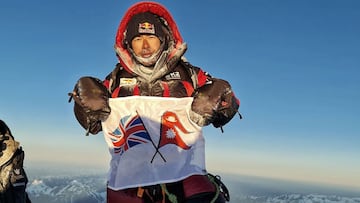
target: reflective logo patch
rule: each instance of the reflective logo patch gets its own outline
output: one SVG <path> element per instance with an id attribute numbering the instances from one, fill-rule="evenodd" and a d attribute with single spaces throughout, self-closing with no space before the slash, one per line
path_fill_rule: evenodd
<path id="1" fill-rule="evenodd" d="M 152 24 L 148 22 L 143 22 L 145 23 L 140 23 L 139 26 L 138 31 L 139 33 L 150 34 L 155 34 L 155 28 L 154 24 Z"/>
<path id="2" fill-rule="evenodd" d="M 180 73 L 178 72 L 172 72 L 167 75 L 165 77 L 166 80 L 180 80 L 181 78 Z"/>
<path id="3" fill-rule="evenodd" d="M 137 80 L 135 79 L 137 78 L 120 78 L 120 86 L 131 86 L 136 85 Z"/>

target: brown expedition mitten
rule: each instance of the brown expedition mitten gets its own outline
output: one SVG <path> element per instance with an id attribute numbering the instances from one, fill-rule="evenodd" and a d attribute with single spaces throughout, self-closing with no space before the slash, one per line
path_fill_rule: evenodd
<path id="1" fill-rule="evenodd" d="M 101 80 L 93 77 L 86 76 L 79 79 L 76 84 L 72 93 L 68 93 L 70 97 L 69 102 L 71 102 L 71 99 L 74 99 L 74 112 L 77 120 L 78 120 L 82 127 L 86 129 L 87 131 L 86 135 L 90 134 L 96 134 L 102 130 L 101 122 L 107 118 L 111 111 L 108 103 L 109 99 L 109 92 L 103 84 Z"/>
<path id="2" fill-rule="evenodd" d="M 217 128 L 223 126 L 231 120 L 238 110 L 239 106 L 239 102 L 232 92 L 230 84 L 226 81 L 220 79 L 212 78 L 211 81 L 198 89 L 197 90 L 194 95 L 194 99 L 192 105 L 192 111 L 190 115 L 193 121 L 197 123 L 198 125 L 203 126 L 209 125 L 211 123 Z"/>

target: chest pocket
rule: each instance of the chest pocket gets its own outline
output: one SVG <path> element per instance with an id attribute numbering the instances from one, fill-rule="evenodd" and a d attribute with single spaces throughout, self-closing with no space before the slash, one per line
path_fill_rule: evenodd
<path id="1" fill-rule="evenodd" d="M 136 78 L 120 78 L 119 84 L 112 92 L 112 98 L 128 96 L 137 95 L 139 95 L 139 90 Z"/>

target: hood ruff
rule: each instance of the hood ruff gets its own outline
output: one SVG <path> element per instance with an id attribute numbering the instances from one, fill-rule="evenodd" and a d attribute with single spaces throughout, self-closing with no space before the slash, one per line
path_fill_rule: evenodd
<path id="1" fill-rule="evenodd" d="M 141 2 L 131 6 L 125 14 L 121 22 L 117 31 L 115 43 L 114 48 L 120 63 L 124 69 L 133 74 L 145 77 L 153 81 L 164 75 L 171 70 L 176 62 L 178 62 L 187 49 L 186 45 L 183 41 L 175 22 L 167 9 L 160 4 L 155 2 Z M 150 76 L 145 76 L 143 72 L 138 69 L 140 65 L 132 55 L 127 48 L 128 45 L 124 44 L 124 40 L 126 36 L 126 28 L 129 21 L 133 16 L 139 13 L 147 11 L 159 16 L 164 21 L 163 26 L 167 27 L 170 37 L 170 41 L 168 41 L 168 49 L 163 51 L 154 67 L 152 75 L 148 78 Z"/>

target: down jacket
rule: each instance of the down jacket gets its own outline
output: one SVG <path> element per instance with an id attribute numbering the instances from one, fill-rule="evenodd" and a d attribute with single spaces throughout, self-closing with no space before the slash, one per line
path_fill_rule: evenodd
<path id="1" fill-rule="evenodd" d="M 120 24 L 116 34 L 115 49 L 119 62 L 111 73 L 104 79 L 104 84 L 108 90 L 112 98 L 136 95 L 145 96 L 176 97 L 197 97 L 197 95 L 205 95 L 205 98 L 209 98 L 213 97 L 214 99 L 204 99 L 199 102 L 194 102 L 193 109 L 194 110 L 193 119 L 201 126 L 213 123 L 215 127 L 221 127 L 231 120 L 239 108 L 240 103 L 232 91 L 230 85 L 227 81 L 211 77 L 211 76 L 200 68 L 194 66 L 187 62 L 184 56 L 187 46 L 183 41 L 176 24 L 169 12 L 163 7 L 154 2 L 137 3 L 127 11 Z M 134 14 L 148 11 L 160 16 L 166 35 L 165 44 L 165 49 L 151 72 L 149 73 L 142 71 L 141 64 L 137 63 L 129 49 L 129 42 L 126 42 L 126 28 L 129 21 Z M 213 104 L 220 101 L 224 106 L 220 107 Z"/>

